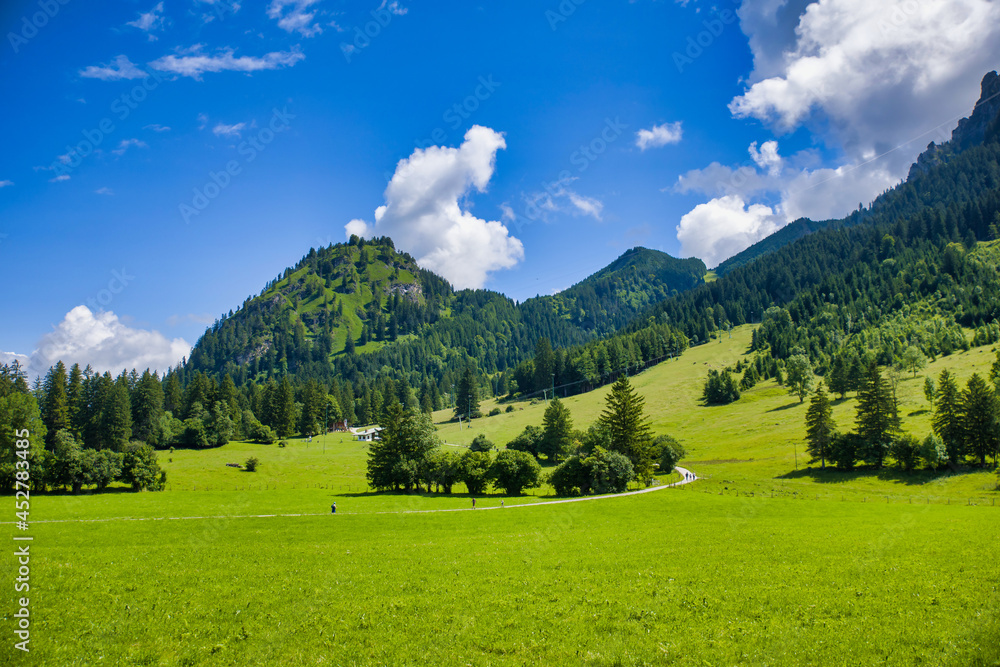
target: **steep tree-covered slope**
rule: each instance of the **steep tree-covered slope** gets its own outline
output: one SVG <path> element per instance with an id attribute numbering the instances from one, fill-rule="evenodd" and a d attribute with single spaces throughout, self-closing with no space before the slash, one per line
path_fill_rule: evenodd
<path id="1" fill-rule="evenodd" d="M 429 376 L 435 382 L 449 384 L 471 358 L 482 372 L 492 374 L 511 368 L 530 355 L 539 339 L 545 338 L 558 348 L 575 345 L 615 331 L 649 306 L 701 283 L 706 266 L 698 259 L 679 260 L 657 251 L 636 247 L 593 276 L 556 295 L 532 298 L 520 304 L 489 290 L 453 290 L 445 280 L 418 267 L 412 256 L 396 250 L 388 237 L 367 241 L 353 237 L 350 242 L 314 250 L 261 291 L 215 323 L 198 341 L 181 373 L 202 372 L 220 378 L 229 373 L 238 384 L 289 374 L 328 381 L 335 377 L 372 379 L 388 366 L 416 387 Z"/>

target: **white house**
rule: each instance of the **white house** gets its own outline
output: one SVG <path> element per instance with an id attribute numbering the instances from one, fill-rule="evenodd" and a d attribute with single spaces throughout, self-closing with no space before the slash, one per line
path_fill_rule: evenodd
<path id="1" fill-rule="evenodd" d="M 351 428 L 350 431 L 357 441 L 364 441 L 368 442 L 380 439 L 379 432 L 383 430 L 381 426 L 370 426 L 372 427 L 360 428 Z"/>

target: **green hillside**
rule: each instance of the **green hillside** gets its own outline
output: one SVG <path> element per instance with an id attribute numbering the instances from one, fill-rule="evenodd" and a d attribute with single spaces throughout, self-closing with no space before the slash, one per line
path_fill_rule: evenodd
<path id="1" fill-rule="evenodd" d="M 489 290 L 454 290 L 440 277 L 419 268 L 412 257 L 396 250 L 390 238 L 367 241 L 355 238 L 349 242 L 314 250 L 235 311 L 221 318 L 198 342 L 185 365 L 177 370 L 184 384 L 198 371 L 220 379 L 228 373 L 238 386 L 288 374 L 328 382 L 335 378 L 373 381 L 387 366 L 415 389 L 427 380 L 445 394 L 470 358 L 482 374 L 491 375 L 508 370 L 529 357 L 539 339 L 545 338 L 562 349 L 611 334 L 653 304 L 701 283 L 706 269 L 699 259 L 678 260 L 658 251 L 641 248 L 630 250 L 608 267 L 557 295 L 532 298 L 520 304 Z"/>

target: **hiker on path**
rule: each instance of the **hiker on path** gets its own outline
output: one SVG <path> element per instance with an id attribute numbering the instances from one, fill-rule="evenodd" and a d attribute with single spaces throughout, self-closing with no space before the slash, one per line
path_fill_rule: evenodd
<path id="1" fill-rule="evenodd" d="M 476 500 L 473 496 L 472 501 L 472 508 L 475 509 L 476 504 Z"/>
<path id="2" fill-rule="evenodd" d="M 331 507 L 331 513 L 334 514 L 336 513 L 336 502 L 334 502 Z"/>

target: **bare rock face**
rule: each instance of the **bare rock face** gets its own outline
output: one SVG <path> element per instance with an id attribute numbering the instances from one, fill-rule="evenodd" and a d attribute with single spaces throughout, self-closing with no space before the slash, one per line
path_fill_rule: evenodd
<path id="1" fill-rule="evenodd" d="M 938 145 L 932 142 L 911 167 L 908 175 L 908 179 L 926 171 L 941 161 L 943 157 L 956 153 L 983 142 L 989 134 L 996 132 L 1000 115 L 1000 75 L 994 70 L 984 76 L 981 85 L 981 96 L 970 116 L 959 121 L 950 141 L 942 145 Z"/>

